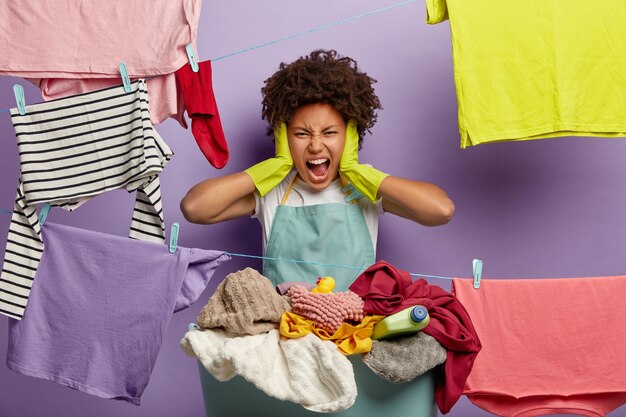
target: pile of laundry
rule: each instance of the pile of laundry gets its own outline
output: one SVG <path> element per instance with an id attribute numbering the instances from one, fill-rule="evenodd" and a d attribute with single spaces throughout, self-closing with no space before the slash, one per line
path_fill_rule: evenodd
<path id="1" fill-rule="evenodd" d="M 385 261 L 379 261 L 361 274 L 350 286 L 348 291 L 333 293 L 324 278 L 318 281 L 318 286 L 300 282 L 286 282 L 274 287 L 270 280 L 251 268 L 229 274 L 219 286 L 199 315 L 196 328 L 189 330 L 181 341 L 181 347 L 190 356 L 198 358 L 209 373 L 219 381 L 227 381 L 239 375 L 271 397 L 296 403 L 311 411 L 322 412 L 340 412 L 352 406 L 358 396 L 352 364 L 346 355 L 360 354 L 364 363 L 381 378 L 396 383 L 406 383 L 431 370 L 435 375 L 437 404 L 442 412 L 448 412 L 460 396 L 481 344 L 466 310 L 452 294 L 421 279 L 414 282 L 408 272 L 399 270 Z M 431 320 L 422 331 L 378 340 L 372 340 L 374 326 L 389 316 L 415 305 L 423 305 L 428 311 Z"/>

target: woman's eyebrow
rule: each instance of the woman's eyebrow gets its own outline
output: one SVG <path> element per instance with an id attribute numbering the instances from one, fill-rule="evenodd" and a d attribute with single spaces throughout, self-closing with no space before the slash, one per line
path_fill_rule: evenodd
<path id="1" fill-rule="evenodd" d="M 308 132 L 312 132 L 312 130 L 306 127 L 302 126 L 292 126 L 291 129 L 295 130 L 299 130 Z M 325 127 L 320 130 L 322 132 L 332 129 L 339 129 L 339 125 L 337 124 L 332 124 Z"/>
<path id="2" fill-rule="evenodd" d="M 307 128 L 302 126 L 293 126 L 293 130 L 295 130 L 308 131 L 306 132 L 311 131 Z"/>

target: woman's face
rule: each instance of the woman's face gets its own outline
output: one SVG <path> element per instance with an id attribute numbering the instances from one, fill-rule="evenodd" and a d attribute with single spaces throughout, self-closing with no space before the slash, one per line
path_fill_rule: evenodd
<path id="1" fill-rule="evenodd" d="M 299 178 L 309 184 L 312 189 L 317 190 L 325 189 L 334 180 L 338 177 L 338 169 L 346 138 L 346 125 L 341 115 L 332 105 L 323 103 L 315 103 L 301 106 L 293 113 L 291 121 L 287 124 L 288 143 L 294 165 L 298 172 Z"/>

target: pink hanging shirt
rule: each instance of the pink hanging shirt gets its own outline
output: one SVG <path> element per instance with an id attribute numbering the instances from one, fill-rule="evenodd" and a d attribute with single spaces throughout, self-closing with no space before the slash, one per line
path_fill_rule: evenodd
<path id="1" fill-rule="evenodd" d="M 119 77 L 119 63 L 125 62 L 130 77 L 141 77 L 173 73 L 188 61 L 184 45 L 195 42 L 202 0 L 106 0 L 39 0 L 35 1 L 2 1 L 0 12 L 0 56 L 11 58 L 0 61 L 0 75 L 7 75 L 32 78 L 96 78 Z"/>

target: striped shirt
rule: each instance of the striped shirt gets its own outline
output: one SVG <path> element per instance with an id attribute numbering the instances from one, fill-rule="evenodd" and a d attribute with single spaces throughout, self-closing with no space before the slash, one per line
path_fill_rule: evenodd
<path id="1" fill-rule="evenodd" d="M 22 317 L 44 247 L 41 237 L 41 227 L 34 205 L 46 202 L 69 211 L 76 209 L 89 199 L 106 191 L 123 188 L 137 193 L 129 234 L 131 238 L 164 243 L 164 223 L 158 175 L 173 154 L 171 150 L 154 129 L 149 119 L 148 96 L 145 80 L 141 79 L 132 83 L 132 92 L 128 93 L 118 86 L 26 107 L 26 115 L 20 115 L 16 108 L 10 110 L 17 140 L 21 174 L 7 240 L 4 263 L 0 277 L 0 313 L 18 319 Z"/>

